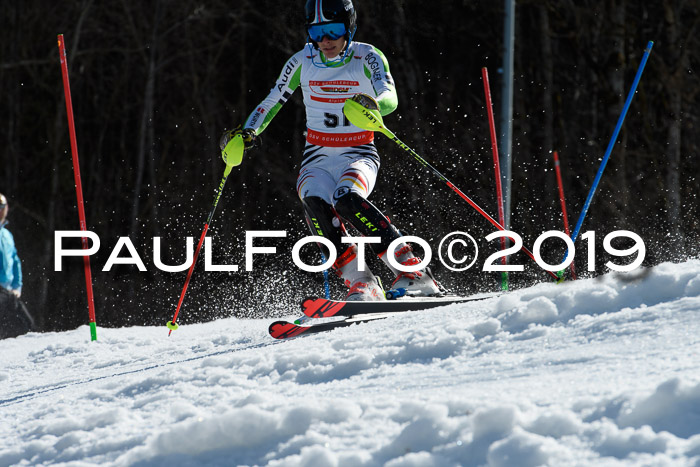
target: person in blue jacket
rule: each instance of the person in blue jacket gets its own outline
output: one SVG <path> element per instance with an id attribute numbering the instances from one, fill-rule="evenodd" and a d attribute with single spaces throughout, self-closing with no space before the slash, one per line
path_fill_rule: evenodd
<path id="1" fill-rule="evenodd" d="M 6 228 L 7 223 L 8 203 L 7 199 L 4 195 L 0 193 L 0 285 L 4 288 L 8 290 L 18 298 L 21 296 L 22 282 L 22 275 L 20 259 L 18 255 L 13 236 L 10 231 Z"/>
<path id="2" fill-rule="evenodd" d="M 5 227 L 7 225 L 8 201 L 4 195 L 0 193 L 0 339 L 15 337 L 37 329 L 33 318 L 20 298 L 22 290 L 22 277 L 21 264 L 16 248 L 13 236 Z"/>

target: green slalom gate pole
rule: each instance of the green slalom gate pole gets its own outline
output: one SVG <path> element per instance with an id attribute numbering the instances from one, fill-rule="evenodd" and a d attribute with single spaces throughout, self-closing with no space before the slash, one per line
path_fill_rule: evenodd
<path id="1" fill-rule="evenodd" d="M 361 104 L 348 98 L 345 102 L 343 111 L 351 123 L 358 127 L 368 131 L 378 131 L 386 136 L 411 155 L 417 161 L 423 166 L 428 169 L 484 217 L 493 225 L 501 231 L 507 231 L 504 227 L 491 216 L 487 213 L 470 198 L 460 190 L 435 168 L 423 158 L 399 139 L 392 131 L 385 127 L 381 116 L 378 110 L 367 109 Z M 522 251 L 530 258 L 536 262 L 536 260 L 532 252 L 523 246 Z M 546 271 L 550 276 L 556 280 L 558 279 L 557 275 L 550 271 Z"/>
<path id="2" fill-rule="evenodd" d="M 170 336 L 173 330 L 178 329 L 177 319 L 189 284 L 192 276 L 197 259 L 210 224 L 211 224 L 217 206 L 223 192 L 224 187 L 228 177 L 233 167 L 241 164 L 244 148 L 244 144 L 240 134 L 234 137 L 227 145 L 223 151 L 224 160 L 226 161 L 226 166 L 223 177 L 220 183 L 211 209 L 202 232 L 190 267 L 172 320 L 167 322 L 166 326 L 169 330 L 168 336 Z"/>

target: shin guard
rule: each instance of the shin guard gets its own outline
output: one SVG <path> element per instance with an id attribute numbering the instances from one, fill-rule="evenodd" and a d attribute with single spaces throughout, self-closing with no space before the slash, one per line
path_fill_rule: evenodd
<path id="1" fill-rule="evenodd" d="M 364 236 L 370 237 L 372 236 L 381 238 L 381 243 L 372 246 L 376 253 L 380 254 L 386 251 L 390 243 L 401 236 L 397 228 L 393 226 L 387 217 L 382 214 L 372 203 L 354 192 L 350 192 L 338 198 L 335 202 L 335 208 L 337 213 L 360 232 Z"/>

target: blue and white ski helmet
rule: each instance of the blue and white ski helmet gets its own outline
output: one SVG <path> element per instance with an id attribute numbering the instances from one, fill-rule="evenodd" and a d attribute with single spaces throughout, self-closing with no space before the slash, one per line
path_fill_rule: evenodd
<path id="1" fill-rule="evenodd" d="M 307 0 L 305 7 L 305 17 L 306 23 L 305 25 L 308 30 L 309 25 L 329 23 L 344 23 L 346 30 L 345 39 L 350 42 L 357 28 L 356 19 L 356 12 L 351 0 Z"/>

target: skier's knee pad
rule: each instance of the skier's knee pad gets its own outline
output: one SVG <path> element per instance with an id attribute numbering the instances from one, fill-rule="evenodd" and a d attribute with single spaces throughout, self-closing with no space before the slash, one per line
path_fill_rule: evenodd
<path id="1" fill-rule="evenodd" d="M 384 214 L 369 201 L 358 194 L 354 192 L 348 192 L 335 200 L 335 208 L 337 213 L 365 236 L 373 236 L 381 238 L 381 243 L 372 247 L 376 253 L 381 253 L 386 251 L 390 243 L 401 235 Z"/>

